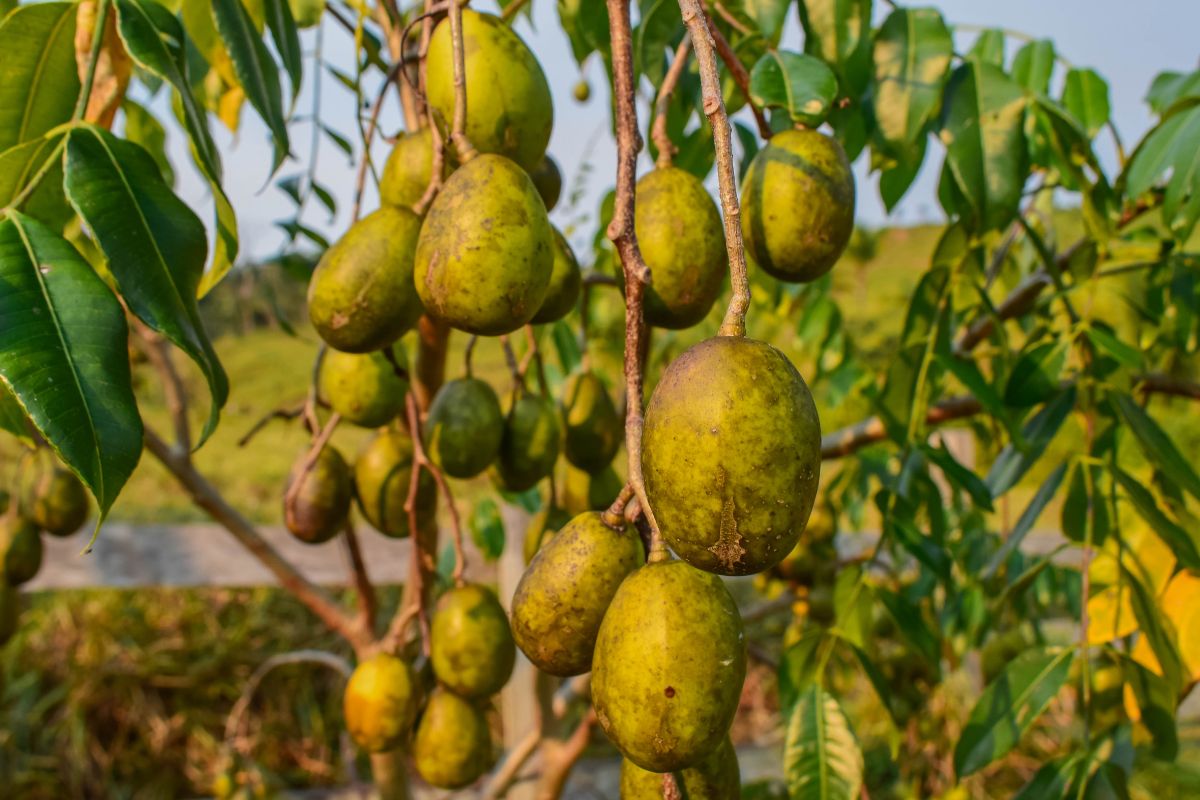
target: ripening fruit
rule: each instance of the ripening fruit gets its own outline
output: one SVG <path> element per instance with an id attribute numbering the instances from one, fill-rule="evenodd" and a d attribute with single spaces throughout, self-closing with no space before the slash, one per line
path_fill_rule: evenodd
<path id="1" fill-rule="evenodd" d="M 471 143 L 479 152 L 503 155 L 527 170 L 535 169 L 545 153 L 553 124 L 553 102 L 545 76 L 535 56 L 515 32 L 498 17 L 463 9 L 462 24 L 467 110 L 465 133 Z M 447 19 L 437 25 L 430 40 L 427 61 L 427 96 L 443 130 L 448 131 L 452 121 L 455 95 L 450 31 Z"/>
<path id="2" fill-rule="evenodd" d="M 500 156 L 480 155 L 458 169 L 448 179 L 431 206 L 421 230 L 416 252 L 415 281 L 420 299 L 428 313 L 455 328 L 478 335 L 498 335 L 514 331 L 530 321 L 545 300 L 553 265 L 553 232 L 544 207 L 529 176 L 513 162 Z"/>
<path id="3" fill-rule="evenodd" d="M 355 486 L 359 507 L 367 521 L 380 532 L 392 538 L 406 538 L 410 532 L 408 515 L 404 507 L 409 493 L 414 454 L 413 441 L 406 430 L 382 430 L 364 446 L 355 463 Z M 433 518 L 436 511 L 437 488 L 433 478 L 426 470 L 422 470 L 418 479 L 416 507 L 419 528 L 424 528 Z"/>
<path id="4" fill-rule="evenodd" d="M 550 505 L 532 515 L 526 529 L 523 544 L 523 553 L 525 564 L 529 564 L 540 549 L 564 526 L 571 520 L 571 515 L 563 509 L 555 505 Z"/>
<path id="5" fill-rule="evenodd" d="M 617 531 L 602 523 L 600 513 L 588 512 L 574 518 L 538 552 L 522 576 L 512 600 L 512 629 L 517 645 L 538 668 L 552 675 L 567 676 L 583 674 L 591 669 L 597 634 L 606 611 L 621 582 L 644 561 L 642 543 L 637 534 L 624 526 Z"/>
<path id="6" fill-rule="evenodd" d="M 30 517 L 35 526 L 51 535 L 63 537 L 72 535 L 81 528 L 87 519 L 89 508 L 88 494 L 83 484 L 74 473 L 64 469 L 57 468 L 40 478 L 30 506 Z"/>
<path id="7" fill-rule="evenodd" d="M 422 312 L 413 279 L 413 262 L 421 221 L 408 209 L 385 206 L 357 222 L 323 255 L 314 272 L 308 288 L 308 307 L 310 319 L 320 336 L 334 349 L 354 353 L 367 353 L 390 345 L 415 325 Z"/>
<path id="8" fill-rule="evenodd" d="M 595 650 L 592 675 L 592 698 L 598 719 L 610 740 L 636 765 L 655 772 L 673 771 L 692 766 L 715 750 L 728 733 L 738 702 L 746 670 L 746 653 L 741 619 L 735 603 L 720 578 L 677 560 L 652 561 L 629 576 L 618 589 L 600 627 Z"/>
<path id="9" fill-rule="evenodd" d="M 675 773 L 681 796 L 690 800 L 736 800 L 741 797 L 740 772 L 736 753 L 728 734 L 717 749 L 692 766 Z M 663 774 L 643 769 L 627 759 L 622 759 L 619 797 L 623 800 L 658 800 L 663 797 Z"/>
<path id="10" fill-rule="evenodd" d="M 2 561 L 4 577 L 8 585 L 15 587 L 25 583 L 35 577 L 40 568 L 43 557 L 43 545 L 39 531 L 32 521 L 24 517 L 9 513 L 0 518 L 0 561 Z"/>
<path id="11" fill-rule="evenodd" d="M 604 384 L 593 371 L 575 372 L 563 383 L 561 406 L 565 432 L 564 439 L 564 455 L 573 465 L 589 473 L 597 473 L 610 465 L 624 438 L 623 422 Z"/>
<path id="12" fill-rule="evenodd" d="M 591 88 L 589 83 L 585 80 L 580 79 L 575 85 L 573 89 L 574 98 L 581 103 L 585 103 L 590 99 L 591 93 Z"/>
<path id="13" fill-rule="evenodd" d="M 20 610 L 20 592 L 5 581 L 0 581 L 0 646 L 8 642 L 18 629 Z"/>
<path id="14" fill-rule="evenodd" d="M 433 463 L 451 477 L 466 479 L 478 475 L 494 462 L 498 454 L 504 429 L 504 418 L 497 396 L 489 384 L 473 377 L 446 382 L 439 390 L 430 407 L 423 433 L 426 451 Z"/>
<path id="15" fill-rule="evenodd" d="M 515 662 L 515 645 L 505 610 L 491 590 L 478 584 L 467 584 L 450 589 L 440 597 L 431 624 L 431 662 L 435 674 L 442 685 L 462 697 L 478 699 L 487 697 L 499 691 L 509 679 Z"/>
<path id="16" fill-rule="evenodd" d="M 582 284 L 582 277 L 578 262 L 569 244 L 558 230 L 554 229 L 554 253 L 551 274 L 546 295 L 538 311 L 530 321 L 535 324 L 543 324 L 556 321 L 566 316 L 574 307 L 579 297 Z"/>
<path id="17" fill-rule="evenodd" d="M 552 211 L 560 198 L 562 187 L 562 175 L 556 161 L 550 155 L 545 155 L 534 170 L 529 173 L 539 195 L 542 199 L 547 212 Z"/>
<path id="18" fill-rule="evenodd" d="M 569 513 L 576 515 L 588 510 L 601 511 L 608 509 L 616 499 L 625 484 L 611 464 L 594 474 L 590 474 L 568 463 L 566 470 L 566 477 L 563 493 L 564 506 Z"/>
<path id="19" fill-rule="evenodd" d="M 855 188 L 849 160 L 840 144 L 834 139 L 814 130 L 790 130 L 776 134 L 755 156 L 743 179 L 741 195 L 742 229 L 747 255 L 767 273 L 781 280 L 793 282 L 814 281 L 829 271 L 846 247 L 854 228 Z"/>
<path id="20" fill-rule="evenodd" d="M 419 706 L 419 693 L 412 670 L 406 662 L 393 655 L 381 653 L 359 663 L 345 686 L 343 706 L 347 730 L 358 746 L 370 752 L 383 752 L 394 749 L 405 742 L 415 722 Z"/>
<path id="21" fill-rule="evenodd" d="M 781 352 L 765 342 L 739 337 L 719 336 L 704 341 L 687 350 L 668 367 L 655 390 L 646 412 L 643 445 L 643 465 L 647 495 L 664 538 L 679 556 L 698 568 L 726 575 L 754 574 L 775 565 L 794 548 L 806 524 L 816 498 L 821 460 L 820 424 L 812 396 L 797 370 Z"/>
<path id="22" fill-rule="evenodd" d="M 657 168 L 643 176 L 637 183 L 635 202 L 635 229 L 642 254 L 653 278 L 645 293 L 645 316 L 648 323 L 661 328 L 681 329 L 693 326 L 705 318 L 722 289 L 728 264 L 721 217 L 713 200 L 699 179 L 682 168 Z"/>
<path id="23" fill-rule="evenodd" d="M 291 470 L 284 493 L 284 520 L 287 528 L 298 540 L 314 545 L 327 541 L 337 534 L 345 522 L 350 507 L 353 491 L 350 469 L 339 451 L 331 446 L 324 446 L 309 471 L 303 471 L 307 457 L 307 452 L 301 455 Z M 293 487 L 298 479 L 300 483 L 293 496 Z"/>
<path id="24" fill-rule="evenodd" d="M 445 789 L 458 789 L 473 783 L 491 767 L 494 759 L 492 741 L 486 718 L 475 703 L 443 689 L 437 689 L 431 695 L 418 726 L 413 747 L 413 761 L 418 774 L 431 785 Z"/>
<path id="25" fill-rule="evenodd" d="M 552 472 L 560 451 L 560 431 L 558 415 L 550 402 L 538 395 L 523 393 L 514 402 L 507 417 L 498 459 L 496 463 L 496 476 L 505 490 L 519 492 L 531 488 Z"/>
<path id="26" fill-rule="evenodd" d="M 381 427 L 403 410 L 408 387 L 408 381 L 397 373 L 396 368 L 381 351 L 364 354 L 352 354 L 328 349 L 323 358 L 318 383 L 321 397 L 348 422 L 367 428 Z M 407 365 L 403 348 L 396 347 L 393 351 L 397 364 L 404 370 Z"/>
<path id="27" fill-rule="evenodd" d="M 432 134 L 428 127 L 416 131 L 403 133 L 397 139 L 385 163 L 379 184 L 380 201 L 383 205 L 408 209 L 422 199 L 429 185 L 432 174 Z"/>

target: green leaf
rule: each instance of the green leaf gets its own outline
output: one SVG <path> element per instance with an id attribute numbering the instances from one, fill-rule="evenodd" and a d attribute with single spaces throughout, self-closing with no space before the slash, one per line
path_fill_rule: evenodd
<path id="1" fill-rule="evenodd" d="M 926 445 L 922 446 L 922 452 L 942 470 L 944 476 L 949 482 L 965 491 L 979 508 L 989 511 L 993 509 L 991 493 L 986 484 L 973 472 L 954 458 L 943 442 L 936 448 Z"/>
<path id="2" fill-rule="evenodd" d="M 855 97 L 862 93 L 869 78 L 870 58 L 872 0 L 802 0 L 799 4 L 799 14 L 805 33 L 805 52 L 821 59 L 833 67 L 842 83 L 842 92 Z"/>
<path id="3" fill-rule="evenodd" d="M 1066 474 L 1068 465 L 1064 463 L 1055 469 L 1040 487 L 1013 527 L 1003 545 L 999 548 L 986 567 L 983 574 L 983 579 L 991 579 L 1008 559 L 1012 552 L 1017 550 L 1021 542 L 1031 529 L 1047 506 L 1056 495 Z"/>
<path id="4" fill-rule="evenodd" d="M 791 4 L 791 0 L 735 0 L 735 4 L 754 24 L 762 35 L 766 39 L 773 45 L 778 45 L 786 17 Z"/>
<path id="5" fill-rule="evenodd" d="M 61 230 L 71 217 L 71 211 L 65 200 L 62 189 L 62 169 L 60 156 L 61 134 L 35 139 L 15 146 L 0 154 L 0 208 L 7 206 L 23 191 L 33 177 L 50 159 L 54 159 L 49 171 L 35 190 L 23 203 L 23 211 L 54 228 Z"/>
<path id="6" fill-rule="evenodd" d="M 74 46 L 77 6 L 73 3 L 56 2 L 23 6 L 4 18 L 0 28 L 0 127 L 0 152 L 18 144 L 40 138 L 52 128 L 70 120 L 80 89 Z"/>
<path id="7" fill-rule="evenodd" d="M 979 34 L 967 55 L 968 60 L 991 64 L 1002 69 L 1004 65 L 1005 45 L 1005 35 L 1003 31 L 993 28 L 984 30 Z"/>
<path id="8" fill-rule="evenodd" d="M 141 454 L 143 429 L 132 390 L 126 321 L 121 306 L 101 279 L 71 245 L 43 224 L 15 211 L 0 223 L 0 319 L 5 320 L 5 335 L 0 338 L 0 378 L 14 394 L 28 417 L 62 460 L 81 478 L 95 496 L 102 521 L 137 463 Z"/>
<path id="9" fill-rule="evenodd" d="M 927 567 L 943 582 L 950 582 L 952 564 L 944 548 L 927 536 L 921 533 L 910 520 L 894 515 L 885 523 L 887 528 L 899 543 L 918 561 Z"/>
<path id="10" fill-rule="evenodd" d="M 1046 38 L 1025 43 L 1016 53 L 1011 70 L 1013 79 L 1030 91 L 1039 94 L 1045 94 L 1048 90 L 1055 64 L 1055 50 L 1053 42 Z"/>
<path id="11" fill-rule="evenodd" d="M 751 97 L 759 106 L 783 108 L 794 121 L 812 127 L 819 126 L 828 114 L 837 94 L 837 78 L 831 69 L 821 60 L 812 56 L 785 51 L 775 51 L 764 54 L 752 68 L 749 87 Z"/>
<path id="12" fill-rule="evenodd" d="M 851 566 L 839 571 L 834 588 L 834 605 L 836 622 L 834 633 L 857 648 L 865 647 L 871 631 L 873 606 L 871 588 L 863 579 L 861 567 Z"/>
<path id="13" fill-rule="evenodd" d="M 879 136 L 885 150 L 894 156 L 912 151 L 919 138 L 923 138 L 926 125 L 937 111 L 953 53 L 953 41 L 940 13 L 931 8 L 901 9 L 892 12 L 877 32 L 873 49 L 874 71 L 874 115 Z"/>
<path id="14" fill-rule="evenodd" d="M 777 676 L 781 713 L 785 716 L 789 716 L 800 700 L 802 693 L 811 685 L 816 682 L 820 667 L 818 651 L 822 644 L 829 641 L 829 633 L 821 626 L 808 626 L 796 642 L 784 650 Z"/>
<path id="15" fill-rule="evenodd" d="M 999 497 L 1015 485 L 1041 456 L 1075 404 L 1075 387 L 1071 387 L 1047 404 L 1032 417 L 1022 430 L 1023 443 L 1011 443 L 1003 449 L 994 462 L 985 481 L 994 497 Z"/>
<path id="16" fill-rule="evenodd" d="M 476 503 L 469 522 L 469 529 L 473 541 L 488 561 L 494 561 L 502 554 L 505 543 L 505 527 L 497 504 L 491 498 L 484 498 Z"/>
<path id="17" fill-rule="evenodd" d="M 940 365 L 954 376 L 983 407 L 987 411 L 994 416 L 1001 417 L 1004 413 L 1003 403 L 997 391 L 984 377 L 975 362 L 970 359 L 942 353 L 936 353 L 935 358 Z"/>
<path id="18" fill-rule="evenodd" d="M 986 688 L 970 714 L 954 753 L 954 764 L 960 780 L 1004 756 L 1016 746 L 1024 733 L 1041 714 L 1066 682 L 1075 650 L 1043 648 L 1024 653 L 1012 661 L 995 681 Z"/>
<path id="19" fill-rule="evenodd" d="M 656 85 L 661 83 L 665 75 L 664 52 L 683 26 L 678 4 L 672 0 L 639 0 L 640 16 L 639 22 L 633 34 L 635 81 L 644 74 Z"/>
<path id="20" fill-rule="evenodd" d="M 1144 365 L 1142 354 L 1139 349 L 1122 341 L 1112 332 L 1100 324 L 1094 324 L 1085 331 L 1088 339 L 1099 349 L 1110 355 L 1123 365 L 1132 369 L 1142 369 Z"/>
<path id="21" fill-rule="evenodd" d="M 1132 559 L 1135 572 L 1128 567 L 1125 560 L 1118 561 L 1123 580 L 1130 588 L 1130 598 L 1140 635 L 1146 637 L 1157 660 L 1163 677 L 1176 697 L 1183 687 L 1184 667 L 1171 624 L 1164 616 L 1157 603 L 1153 589 L 1154 581 L 1139 561 Z"/>
<path id="22" fill-rule="evenodd" d="M 564 375 L 571 374 L 580 363 L 582 359 L 582 353 L 578 342 L 570 326 L 561 320 L 555 323 L 552 328 L 552 337 L 561 367 Z"/>
<path id="23" fill-rule="evenodd" d="M 1066 343 L 1049 342 L 1036 345 L 1022 354 L 1012 369 L 1005 390 L 1004 400 L 1008 405 L 1020 408 L 1028 408 L 1048 400 L 1059 390 L 1059 377 L 1065 365 L 1068 349 Z"/>
<path id="24" fill-rule="evenodd" d="M 302 53 L 298 30 L 288 0 L 263 0 L 266 21 L 274 44 L 284 68 L 288 74 L 291 92 L 291 102 L 294 107 L 302 82 Z"/>
<path id="25" fill-rule="evenodd" d="M 864 759 L 849 722 L 836 698 L 815 682 L 802 692 L 789 720 L 784 751 L 784 767 L 790 800 L 858 800 L 863 782 Z"/>
<path id="26" fill-rule="evenodd" d="M 163 179 L 169 187 L 175 185 L 175 174 L 167 153 L 165 129 L 156 117 L 141 105 L 136 102 L 126 98 L 122 105 L 125 115 L 124 137 L 147 151 L 153 158 Z"/>
<path id="27" fill-rule="evenodd" d="M 1189 461 L 1185 459 L 1162 428 L 1128 395 L 1121 394 L 1114 397 L 1115 404 L 1139 443 L 1148 460 L 1154 465 L 1162 469 L 1167 478 L 1196 498 L 1200 500 L 1200 479 Z"/>
<path id="28" fill-rule="evenodd" d="M 1200 71 L 1185 74 L 1176 72 L 1167 72 L 1159 73 L 1154 79 L 1145 99 L 1155 113 L 1160 115 L 1164 114 L 1179 101 L 1192 97 L 1200 97 Z"/>
<path id="29" fill-rule="evenodd" d="M 1152 494 L 1143 484 L 1121 469 L 1117 467 L 1114 472 L 1115 478 L 1125 492 L 1137 512 L 1154 530 L 1158 535 L 1171 549 L 1180 565 L 1192 570 L 1200 570 L 1200 536 L 1190 533 L 1170 519 L 1160 507 Z"/>
<path id="30" fill-rule="evenodd" d="M 905 640 L 928 664 L 937 665 L 940 659 L 941 644 L 933 629 L 927 624 L 919 608 L 901 594 L 889 590 L 881 589 L 876 593 L 887 612 L 895 622 L 899 631 Z"/>
<path id="31" fill-rule="evenodd" d="M 1108 121 L 1110 115 L 1109 88 L 1107 82 L 1091 69 L 1072 68 L 1067 72 L 1062 99 L 1063 105 L 1074 118 L 1078 120 L 1090 138 L 1095 136 Z"/>
<path id="32" fill-rule="evenodd" d="M 275 172 L 289 155 L 290 145 L 282 101 L 277 67 L 256 30 L 252 19 L 240 0 L 213 0 L 212 9 L 217 29 L 227 48 L 239 81 L 246 93 L 246 97 L 272 132 L 274 155 L 271 173 Z"/>
<path id="33" fill-rule="evenodd" d="M 1042 766 L 1018 793 L 1011 800 L 1056 800 L 1065 796 L 1076 765 L 1074 760 L 1057 759 Z"/>
<path id="34" fill-rule="evenodd" d="M 1130 687 L 1141 713 L 1141 723 L 1150 731 L 1153 742 L 1153 753 L 1156 758 L 1168 761 L 1174 760 L 1179 748 L 1176 710 L 1178 695 L 1164 679 L 1133 659 L 1127 653 L 1117 653 L 1122 662 L 1122 671 L 1126 686 Z"/>
<path id="35" fill-rule="evenodd" d="M 990 63 L 966 63 L 954 72 L 948 85 L 939 135 L 947 150 L 943 180 L 951 180 L 956 191 L 965 201 L 970 213 L 961 215 L 969 218 L 976 229 L 983 231 L 1004 227 L 1016 216 L 1027 176 L 1028 158 L 1024 129 L 1026 98 L 1024 90 L 1000 69 Z"/>
<path id="36" fill-rule="evenodd" d="M 97 126 L 85 125 L 71 130 L 67 141 L 64 184 L 68 197 L 102 249 L 121 293 L 133 313 L 154 330 L 162 334 L 194 360 L 208 382 L 212 399 L 208 421 L 196 446 L 203 443 L 215 428 L 229 391 L 227 378 L 200 319 L 196 296 L 204 268 L 207 244 L 203 223 L 162 181 L 152 157 L 137 145 L 122 141 Z"/>
<path id="37" fill-rule="evenodd" d="M 560 23 L 569 40 L 573 54 L 578 64 L 582 65 L 591 53 L 599 51 L 607 62 L 611 48 L 608 17 L 605 4 L 587 0 L 560 0 L 557 4 Z"/>
<path id="38" fill-rule="evenodd" d="M 31 428 L 24 412 L 16 399 L 1 379 L 0 381 L 0 429 L 13 435 L 26 446 L 32 449 L 34 445 Z"/>
<path id="39" fill-rule="evenodd" d="M 1155 185 L 1164 175 L 1168 175 L 1162 209 L 1163 219 L 1177 239 L 1186 240 L 1200 217 L 1200 101 L 1193 99 L 1182 104 L 1147 134 L 1131 156 L 1124 176 L 1125 194 L 1128 199 L 1134 200 Z"/>

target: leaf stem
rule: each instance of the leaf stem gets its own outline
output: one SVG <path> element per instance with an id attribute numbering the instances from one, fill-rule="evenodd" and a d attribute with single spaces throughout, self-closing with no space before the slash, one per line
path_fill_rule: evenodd
<path id="1" fill-rule="evenodd" d="M 22 190 L 12 199 L 8 205 L 0 209 L 0 218 L 7 216 L 7 212 L 19 209 L 34 193 L 53 168 L 65 147 L 66 138 L 64 135 L 52 150 L 50 155 Z"/>
<path id="2" fill-rule="evenodd" d="M 103 43 L 109 10 L 110 0 L 97 0 L 97 9 L 95 21 L 95 27 L 88 62 L 75 108 L 72 117 L 72 121 L 78 121 L 84 118 L 94 83 L 95 75 Z"/>

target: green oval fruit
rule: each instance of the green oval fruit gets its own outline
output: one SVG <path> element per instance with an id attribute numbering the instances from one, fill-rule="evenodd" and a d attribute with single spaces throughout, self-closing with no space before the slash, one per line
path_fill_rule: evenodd
<path id="1" fill-rule="evenodd" d="M 541 509 L 531 517 L 526 529 L 523 544 L 523 553 L 526 566 L 530 563 L 539 550 L 571 520 L 571 515 L 562 508 L 552 505 Z"/>
<path id="2" fill-rule="evenodd" d="M 728 575 L 754 574 L 775 565 L 793 549 L 805 526 L 816 498 L 820 468 L 820 425 L 811 393 L 791 362 L 772 345 L 751 339 L 721 336 L 703 341 L 683 353 L 667 369 L 654 392 L 645 417 L 643 457 L 646 491 L 664 538 L 681 558 L 702 569 Z"/>
<path id="3" fill-rule="evenodd" d="M 321 397 L 348 422 L 367 428 L 378 428 L 390 421 L 403 409 L 409 386 L 407 380 L 397 373 L 396 367 L 379 351 L 366 354 L 352 354 L 328 349 L 323 358 L 318 380 Z M 393 348 L 396 361 L 402 370 L 408 366 L 403 348 Z"/>
<path id="4" fill-rule="evenodd" d="M 88 493 L 82 482 L 70 471 L 57 468 L 42 477 L 37 486 L 30 509 L 30 517 L 35 526 L 52 535 L 63 537 L 72 535 L 86 523 L 89 510 Z"/>
<path id="5" fill-rule="evenodd" d="M 462 13 L 462 32 L 467 103 L 466 136 L 478 152 L 500 154 L 515 161 L 528 171 L 536 168 L 546 151 L 553 123 L 553 102 L 546 78 L 535 56 L 515 32 L 498 17 L 465 9 Z M 427 96 L 443 130 L 448 131 L 452 120 L 455 100 L 451 37 L 448 20 L 437 24 L 429 44 L 426 82 Z"/>
<path id="6" fill-rule="evenodd" d="M 539 669 L 552 675 L 567 676 L 583 674 L 591 669 L 597 634 L 610 602 L 624 579 L 644 561 L 642 543 L 637 534 L 626 528 L 616 531 L 603 524 L 599 513 L 590 512 L 575 517 L 538 552 L 522 576 L 512 601 L 512 629 L 517 645 Z"/>
<path id="7" fill-rule="evenodd" d="M 19 626 L 20 604 L 20 594 L 18 590 L 5 582 L 0 580 L 0 647 L 8 642 L 16 632 Z"/>
<path id="8" fill-rule="evenodd" d="M 0 518 L 0 560 L 2 560 L 4 577 L 10 586 L 20 586 L 35 577 L 40 568 L 43 557 L 43 545 L 39 531 L 32 521 L 26 518 L 9 513 Z"/>
<path id="9" fill-rule="evenodd" d="M 389 654 L 379 654 L 358 664 L 345 687 L 343 705 L 347 730 L 358 746 L 370 752 L 383 752 L 394 749 L 405 742 L 415 722 L 419 706 L 419 694 L 413 673 L 409 665 L 401 659 Z"/>
<path id="10" fill-rule="evenodd" d="M 486 382 L 471 378 L 449 381 L 438 391 L 430 407 L 423 434 L 426 451 L 432 461 L 448 475 L 462 479 L 471 478 L 481 473 L 494 462 L 498 454 L 504 429 L 504 417 L 494 390 Z"/>
<path id="11" fill-rule="evenodd" d="M 590 99 L 591 93 L 591 88 L 589 83 L 585 80 L 580 80 L 575 85 L 573 89 L 574 98 L 581 103 L 585 103 Z"/>
<path id="12" fill-rule="evenodd" d="M 557 413 L 548 401 L 537 395 L 523 393 L 515 401 L 507 417 L 498 459 L 496 463 L 496 474 L 501 485 L 508 491 L 521 492 L 531 488 L 552 472 L 560 451 L 560 431 Z"/>
<path id="13" fill-rule="evenodd" d="M 390 345 L 415 325 L 423 310 L 413 280 L 414 257 L 421 221 L 408 209 L 385 206 L 355 223 L 321 258 L 313 274 L 308 291 L 308 307 L 310 319 L 320 336 L 334 349 L 354 353 L 366 353 Z"/>
<path id="14" fill-rule="evenodd" d="M 435 787 L 446 789 L 459 789 L 471 784 L 486 772 L 493 763 L 493 748 L 489 728 L 484 714 L 474 703 L 445 690 L 439 689 L 433 692 L 418 726 L 413 749 L 414 766 L 421 777 Z"/>
<path id="15" fill-rule="evenodd" d="M 541 306 L 530 322 L 537 324 L 543 324 L 556 321 L 566 316 L 574 307 L 578 300 L 582 285 L 582 275 L 576 258 L 569 244 L 559 231 L 554 229 L 554 253 L 551 274 L 546 295 Z"/>
<path id="16" fill-rule="evenodd" d="M 407 537 L 410 532 L 408 515 L 404 507 L 409 493 L 414 454 L 413 441 L 406 430 L 384 430 L 367 442 L 355 462 L 355 486 L 359 507 L 364 516 L 379 532 L 394 538 Z M 428 471 L 422 470 L 418 479 L 416 506 L 419 529 L 424 529 L 433 519 L 436 512 L 437 494 L 436 483 Z"/>
<path id="17" fill-rule="evenodd" d="M 563 492 L 564 505 L 568 512 L 575 515 L 588 511 L 602 511 L 608 509 L 616 499 L 624 486 L 624 482 L 617 473 L 611 464 L 594 474 L 590 474 L 568 463 L 566 470 L 566 479 Z"/>
<path id="18" fill-rule="evenodd" d="M 284 519 L 287 529 L 297 538 L 305 543 L 316 544 L 327 541 L 337 534 L 346 521 L 353 493 L 352 481 L 349 467 L 339 451 L 331 446 L 325 446 L 319 453 L 311 468 L 303 472 L 308 453 L 303 453 L 292 469 L 286 485 L 284 499 Z M 297 480 L 301 481 L 298 488 L 294 488 Z"/>
<path id="19" fill-rule="evenodd" d="M 515 646 L 507 615 L 493 592 L 488 588 L 475 584 L 468 584 L 448 590 L 439 600 L 431 624 L 431 664 L 440 683 L 462 697 L 479 699 L 492 695 L 499 691 L 509 679 L 515 662 Z"/>
<path id="20" fill-rule="evenodd" d="M 846 247 L 854 228 L 855 189 L 851 166 L 841 145 L 832 138 L 813 130 L 789 130 L 777 134 L 756 154 L 743 180 L 741 196 L 742 228 L 747 255 L 767 273 L 781 280 L 796 282 L 813 281 L 828 272 Z"/>
<path id="21" fill-rule="evenodd" d="M 474 158 L 451 175 L 431 206 L 421 230 L 416 253 L 415 279 L 418 294 L 428 313 L 455 328 L 478 335 L 498 335 L 514 331 L 530 321 L 545 300 L 553 265 L 553 232 L 542 203 L 528 175 L 513 162 L 500 156 L 485 155 Z"/>
<path id="22" fill-rule="evenodd" d="M 648 323 L 662 328 L 679 329 L 691 327 L 705 318 L 722 290 L 728 263 L 721 217 L 713 200 L 699 179 L 685 170 L 672 167 L 655 169 L 643 176 L 637 183 L 635 201 L 635 229 L 641 251 L 654 279 L 645 292 L 645 316 Z"/>
<path id="23" fill-rule="evenodd" d="M 561 405 L 565 431 L 563 453 L 572 464 L 589 473 L 597 473 L 610 465 L 624 437 L 624 426 L 616 407 L 599 377 L 591 371 L 573 373 L 563 384 Z"/>
<path id="24" fill-rule="evenodd" d="M 562 187 L 562 174 L 555 160 L 548 155 L 545 155 L 534 170 L 529 174 L 539 195 L 542 199 L 547 212 L 553 210 L 560 198 Z"/>
<path id="25" fill-rule="evenodd" d="M 618 589 L 600 627 L 595 650 L 592 677 L 592 699 L 600 724 L 623 755 L 644 769 L 660 773 L 690 767 L 715 750 L 730 729 L 745 675 L 746 657 L 741 618 L 730 594 L 719 577 L 696 569 L 680 560 L 652 562 L 631 574 Z"/>
<path id="26" fill-rule="evenodd" d="M 383 205 L 407 209 L 419 202 L 427 191 L 432 175 L 432 134 L 428 127 L 414 132 L 405 133 L 398 137 L 386 161 L 379 183 L 380 200 Z"/>
<path id="27" fill-rule="evenodd" d="M 735 750 L 728 734 L 717 749 L 694 765 L 674 773 L 681 796 L 693 800 L 735 800 L 740 797 L 740 771 Z M 658 800 L 663 797 L 663 774 L 645 770 L 627 759 L 623 759 L 621 767 L 620 797 L 624 800 Z"/>

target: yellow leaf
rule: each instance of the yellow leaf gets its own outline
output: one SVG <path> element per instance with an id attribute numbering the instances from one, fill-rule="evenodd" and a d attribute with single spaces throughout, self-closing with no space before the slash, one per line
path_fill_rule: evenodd
<path id="1" fill-rule="evenodd" d="M 1118 548 L 1115 537 L 1111 537 L 1092 562 L 1088 572 L 1093 585 L 1112 586 L 1122 582 L 1117 557 L 1119 552 L 1123 553 L 1122 563 L 1127 571 L 1140 578 L 1150 578 L 1155 596 L 1161 595 L 1175 568 L 1176 563 L 1172 551 L 1149 527 L 1142 525 L 1124 533 L 1125 548 Z"/>
<path id="2" fill-rule="evenodd" d="M 1089 619 L 1088 632 L 1088 643 L 1093 645 L 1107 643 L 1130 634 L 1137 630 L 1137 622 L 1132 605 L 1129 586 L 1111 586 L 1089 597 L 1087 609 Z"/>
<path id="3" fill-rule="evenodd" d="M 219 118 L 231 132 L 236 133 L 239 125 L 241 109 L 245 100 L 244 90 L 239 86 L 234 86 L 225 91 L 219 98 L 217 113 Z"/>
<path id="4" fill-rule="evenodd" d="M 116 14 L 110 9 L 106 22 L 103 39 L 95 67 L 92 87 L 84 119 L 106 129 L 111 128 L 114 117 L 123 100 L 132 72 L 132 61 L 121 40 L 116 27 Z M 89 67 L 96 22 L 96 0 L 84 0 L 78 6 L 76 32 L 74 41 L 77 67 L 82 81 Z"/>

